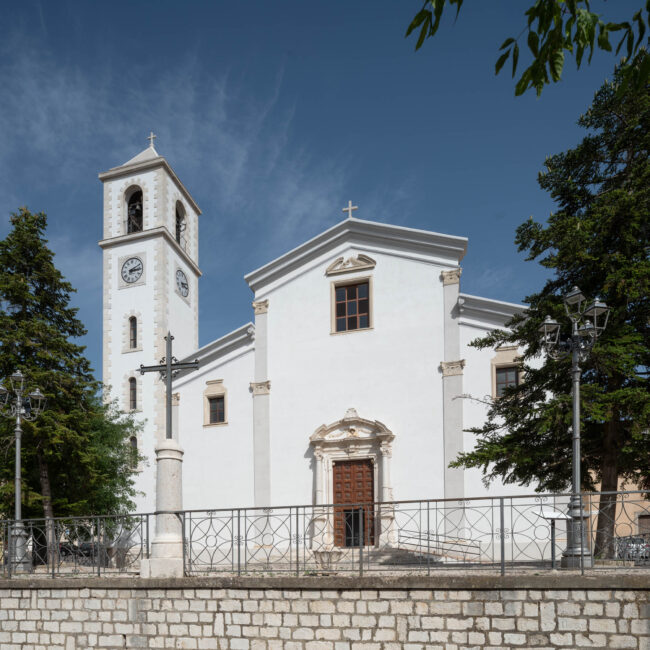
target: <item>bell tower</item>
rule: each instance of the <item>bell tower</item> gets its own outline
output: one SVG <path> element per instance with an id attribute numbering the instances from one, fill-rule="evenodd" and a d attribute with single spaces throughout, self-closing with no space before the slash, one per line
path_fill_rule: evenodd
<path id="1" fill-rule="evenodd" d="M 122 165 L 99 174 L 103 187 L 103 239 L 98 243 L 103 252 L 103 379 L 106 399 L 116 401 L 119 409 L 134 414 L 144 425 L 137 439 L 131 441 L 147 459 L 140 468 L 135 488 L 146 495 L 137 499 L 138 511 L 148 511 L 154 509 L 155 477 L 154 446 L 165 434 L 165 398 L 163 384 L 156 375 L 140 375 L 138 367 L 159 362 L 165 354 L 165 336 L 168 330 L 175 336 L 174 349 L 180 359 L 198 349 L 198 281 L 201 274 L 198 264 L 198 233 L 200 209 L 165 159 L 154 148 L 152 132 L 149 147 Z"/>

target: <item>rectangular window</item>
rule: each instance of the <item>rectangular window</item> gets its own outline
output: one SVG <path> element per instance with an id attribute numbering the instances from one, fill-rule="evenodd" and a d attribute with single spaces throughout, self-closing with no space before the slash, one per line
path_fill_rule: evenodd
<path id="1" fill-rule="evenodd" d="M 208 397 L 209 413 L 209 424 L 225 423 L 225 399 L 223 395 L 222 396 Z"/>
<path id="2" fill-rule="evenodd" d="M 519 370 L 518 366 L 510 366 L 508 367 L 496 368 L 496 394 L 498 398 L 503 395 L 506 388 L 519 385 Z"/>
<path id="3" fill-rule="evenodd" d="M 360 329 L 365 329 L 370 327 L 370 308 L 369 285 L 368 281 L 340 286 L 335 286 L 335 332 L 342 332 Z"/>

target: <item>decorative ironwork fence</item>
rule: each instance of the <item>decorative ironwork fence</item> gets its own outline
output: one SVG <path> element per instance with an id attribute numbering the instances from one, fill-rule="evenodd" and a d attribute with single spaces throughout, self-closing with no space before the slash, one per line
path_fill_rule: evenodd
<path id="1" fill-rule="evenodd" d="M 60 518 L 1 522 L 0 539 L 3 553 L 2 576 L 6 577 L 27 572 L 54 576 L 95 575 L 122 573 L 138 573 L 140 560 L 149 554 L 148 547 L 150 515 L 140 515 L 136 515 Z"/>
<path id="2" fill-rule="evenodd" d="M 427 572 L 444 569 L 500 571 L 560 568 L 563 550 L 567 547 L 567 531 L 569 494 L 438 500 L 236 509 L 232 510 L 188 511 L 182 514 L 185 545 L 186 574 L 219 573 L 292 573 L 297 575 L 339 572 Z M 650 492 L 637 492 L 583 494 L 583 518 L 584 536 L 580 551 L 591 560 L 586 568 L 650 567 Z"/>
<path id="3" fill-rule="evenodd" d="M 305 575 L 312 574 L 398 572 L 427 573 L 444 570 L 480 570 L 505 573 L 511 571 L 560 567 L 567 540 L 569 494 L 435 500 L 255 508 L 165 513 L 178 516 L 178 531 L 182 533 L 185 575 L 263 573 Z M 59 576 L 120 574 L 139 573 L 141 559 L 149 557 L 149 541 L 154 532 L 155 513 L 114 517 L 65 518 L 0 522 L 0 542 L 3 552 L 2 577 L 31 573 Z M 650 492 L 624 492 L 583 494 L 581 553 L 588 558 L 587 568 L 650 570 Z"/>

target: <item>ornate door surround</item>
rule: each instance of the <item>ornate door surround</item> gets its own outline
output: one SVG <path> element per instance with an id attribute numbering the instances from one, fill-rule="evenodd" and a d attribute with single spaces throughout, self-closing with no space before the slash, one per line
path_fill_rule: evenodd
<path id="1" fill-rule="evenodd" d="M 353 407 L 346 411 L 343 418 L 329 425 L 321 425 L 310 437 L 310 444 L 313 448 L 315 464 L 315 490 L 314 501 L 316 505 L 330 504 L 334 503 L 333 486 L 334 488 L 333 466 L 336 461 L 370 459 L 374 468 L 374 502 L 389 502 L 393 500 L 393 487 L 391 482 L 390 467 L 394 434 L 381 422 L 361 418 Z M 379 530 L 374 542 L 380 545 L 390 544 L 394 535 L 394 517 L 392 508 L 381 507 L 377 513 Z"/>

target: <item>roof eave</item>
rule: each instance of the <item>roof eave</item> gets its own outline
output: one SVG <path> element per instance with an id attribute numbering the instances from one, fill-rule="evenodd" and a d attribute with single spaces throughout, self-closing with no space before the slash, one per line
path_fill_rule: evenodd
<path id="1" fill-rule="evenodd" d="M 458 264 L 467 251 L 467 238 L 408 228 L 381 223 L 348 218 L 263 266 L 247 274 L 244 278 L 254 292 L 271 282 L 339 244 L 347 238 L 354 243 L 393 244 L 397 243 L 407 249 L 448 258 Z"/>

